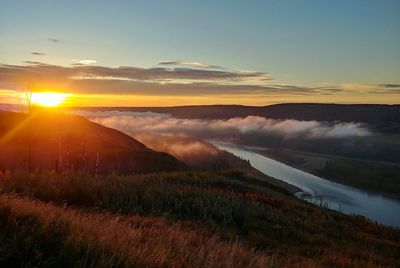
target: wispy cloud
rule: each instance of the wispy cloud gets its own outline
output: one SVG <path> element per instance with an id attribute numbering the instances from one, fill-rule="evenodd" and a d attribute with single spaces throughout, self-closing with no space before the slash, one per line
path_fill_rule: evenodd
<path id="1" fill-rule="evenodd" d="M 380 85 L 363 83 L 344 83 L 346 84 L 342 84 L 341 87 L 344 90 L 362 92 L 368 92 L 368 91 L 376 89 L 378 87 L 380 87 Z"/>
<path id="2" fill-rule="evenodd" d="M 386 83 L 378 85 L 385 88 L 389 88 L 400 89 L 400 84 Z"/>
<path id="3" fill-rule="evenodd" d="M 23 63 L 33 66 L 43 66 L 41 67 L 48 66 L 56 66 L 54 65 L 48 64 L 37 61 L 33 61 L 27 60 L 28 61 L 23 61 Z M 3 65 L 5 64 L 1 65 L 0 66 L 6 66 L 10 68 L 17 66 L 15 65 Z M 23 67 L 22 65 L 21 68 Z"/>
<path id="4" fill-rule="evenodd" d="M 61 40 L 54 38 L 48 38 L 48 41 L 55 43 L 60 43 L 61 41 Z"/>
<path id="5" fill-rule="evenodd" d="M 364 93 L 381 94 L 400 94 L 400 84 L 398 83 L 382 83 L 378 84 L 358 83 L 349 83 L 347 84 L 343 84 L 340 86 L 343 90 L 348 91 Z"/>
<path id="6" fill-rule="evenodd" d="M 158 63 L 160 64 L 159 65 L 178 66 L 185 66 L 199 68 L 222 69 L 227 69 L 225 68 L 217 65 L 213 65 L 201 62 L 195 61 L 162 61 Z"/>
<path id="7" fill-rule="evenodd" d="M 75 60 L 71 60 L 73 61 L 72 65 L 90 65 L 96 63 L 96 61 L 95 60 L 87 59 L 77 60 L 79 59 L 73 59 Z"/>
<path id="8" fill-rule="evenodd" d="M 31 52 L 32 55 L 41 56 L 47 55 L 45 53 L 39 52 Z"/>

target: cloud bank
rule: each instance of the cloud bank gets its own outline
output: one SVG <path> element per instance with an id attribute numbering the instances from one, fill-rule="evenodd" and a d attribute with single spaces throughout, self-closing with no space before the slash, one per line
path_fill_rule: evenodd
<path id="1" fill-rule="evenodd" d="M 338 92 L 342 89 L 335 87 L 304 87 L 288 85 L 278 85 L 270 84 L 271 79 L 267 73 L 254 71 L 239 71 L 208 69 L 186 68 L 179 67 L 169 68 L 162 67 L 152 68 L 143 68 L 128 66 L 109 67 L 93 65 L 94 60 L 80 60 L 71 66 L 52 65 L 34 61 L 25 61 L 26 65 L 14 65 L 0 64 L 0 88 L 12 90 L 24 90 L 28 83 L 35 83 L 38 88 L 68 88 L 68 93 L 93 94 L 119 94 L 173 96 L 235 95 L 243 94 L 247 95 L 288 94 L 333 94 Z"/>
<path id="2" fill-rule="evenodd" d="M 397 83 L 377 84 L 359 84 L 312 86 L 302 86 L 275 84 L 268 73 L 255 71 L 242 71 L 222 69 L 215 65 L 191 61 L 166 61 L 159 64 L 164 67 L 146 68 L 127 66 L 108 67 L 95 65 L 95 60 L 89 59 L 76 60 L 69 66 L 52 65 L 35 61 L 24 61 L 25 65 L 18 65 L 0 64 L 0 89 L 15 91 L 25 91 L 27 84 L 35 84 L 37 89 L 47 89 L 63 91 L 73 94 L 100 94 L 148 96 L 192 97 L 209 98 L 238 98 L 272 100 L 282 96 L 305 97 L 336 95 L 350 92 L 382 94 L 400 94 L 400 88 Z M 220 102 L 215 99 L 215 103 Z"/>
<path id="3" fill-rule="evenodd" d="M 166 114 L 147 112 L 142 113 L 137 112 L 104 111 L 100 112 L 79 111 L 76 113 L 97 123 L 117 129 L 131 135 L 138 132 L 174 135 L 183 135 L 205 139 L 216 139 L 235 140 L 241 137 L 264 136 L 278 136 L 287 139 L 299 138 L 312 139 L 347 138 L 352 137 L 360 137 L 372 135 L 370 131 L 360 123 L 337 122 L 331 123 L 327 123 L 315 121 L 281 120 L 277 120 L 256 116 L 249 116 L 242 118 L 234 118 L 223 120 L 214 120 L 188 119 L 176 118 Z"/>

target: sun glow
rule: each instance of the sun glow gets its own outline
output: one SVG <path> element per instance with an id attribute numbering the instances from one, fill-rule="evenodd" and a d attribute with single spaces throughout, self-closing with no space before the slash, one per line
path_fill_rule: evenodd
<path id="1" fill-rule="evenodd" d="M 70 94 L 61 93 L 47 92 L 40 92 L 38 93 L 33 93 L 32 98 L 32 104 L 42 106 L 48 107 L 52 107 L 61 105 Z"/>

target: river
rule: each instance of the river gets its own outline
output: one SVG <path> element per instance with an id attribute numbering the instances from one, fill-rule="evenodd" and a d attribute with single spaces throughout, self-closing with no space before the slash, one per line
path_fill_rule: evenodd
<path id="1" fill-rule="evenodd" d="M 370 193 L 359 189 L 330 181 L 297 169 L 252 151 L 251 147 L 241 146 L 229 143 L 212 141 L 214 145 L 235 155 L 243 159 L 249 160 L 250 164 L 255 168 L 267 175 L 293 185 L 301 189 L 303 193 L 296 193 L 296 196 L 309 202 L 336 210 L 346 214 L 350 214 L 361 215 L 382 224 L 395 227 L 400 227 L 400 200 Z"/>

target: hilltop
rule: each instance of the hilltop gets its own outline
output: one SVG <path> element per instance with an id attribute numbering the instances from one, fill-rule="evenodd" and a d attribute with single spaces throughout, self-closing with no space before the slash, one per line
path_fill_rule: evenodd
<path id="1" fill-rule="evenodd" d="M 77 116 L 52 112 L 37 111 L 29 115 L 21 113 L 0 112 L 0 151 L 0 165 L 9 170 L 22 169 L 29 169 L 29 161 L 32 170 L 74 171 L 79 170 L 88 172 L 109 173 L 144 173 L 162 171 L 185 170 L 189 169 L 186 165 L 169 154 L 155 151 L 150 149 L 133 138 L 119 131 L 99 125 Z"/>

